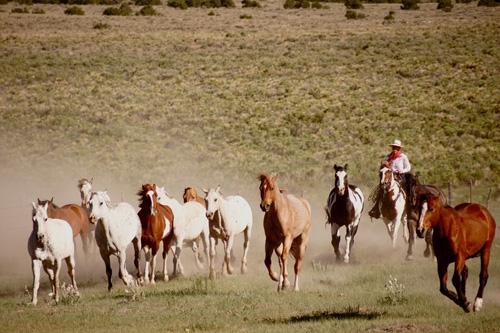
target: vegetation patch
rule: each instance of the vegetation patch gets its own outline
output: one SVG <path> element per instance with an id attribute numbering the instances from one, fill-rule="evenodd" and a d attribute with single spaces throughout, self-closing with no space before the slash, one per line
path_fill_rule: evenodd
<path id="1" fill-rule="evenodd" d="M 68 7 L 64 12 L 64 14 L 69 15 L 83 15 L 85 14 L 84 10 L 80 7 L 76 6 L 70 6 L 72 7 Z"/>

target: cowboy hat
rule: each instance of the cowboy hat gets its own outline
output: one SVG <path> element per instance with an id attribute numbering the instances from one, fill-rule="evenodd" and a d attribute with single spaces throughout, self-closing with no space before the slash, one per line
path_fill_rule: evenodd
<path id="1" fill-rule="evenodd" d="M 392 146 L 390 147 L 394 146 L 402 148 L 403 146 L 401 145 L 401 141 L 396 139 L 392 144 L 389 144 L 389 146 Z"/>

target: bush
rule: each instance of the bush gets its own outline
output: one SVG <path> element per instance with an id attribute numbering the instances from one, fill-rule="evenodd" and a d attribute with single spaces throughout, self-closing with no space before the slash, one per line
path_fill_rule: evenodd
<path id="1" fill-rule="evenodd" d="M 344 5 L 349 9 L 363 9 L 364 7 L 360 0 L 345 0 Z"/>
<path id="2" fill-rule="evenodd" d="M 18 8 L 13 8 L 11 11 L 11 13 L 15 13 L 26 14 L 31 12 L 25 7 L 26 8 L 22 8 L 16 7 Z"/>
<path id="3" fill-rule="evenodd" d="M 479 0 L 478 5 L 478 6 L 495 7 L 500 5 L 500 2 L 495 0 Z"/>
<path id="4" fill-rule="evenodd" d="M 182 9 L 185 10 L 189 7 L 188 6 L 184 0 L 169 0 L 167 4 L 169 7 Z"/>
<path id="5" fill-rule="evenodd" d="M 401 9 L 404 10 L 418 10 L 419 8 L 418 3 L 420 3 L 420 0 L 402 0 L 402 4 Z"/>
<path id="6" fill-rule="evenodd" d="M 162 4 L 161 1 L 162 0 L 135 0 L 134 3 L 137 6 L 157 6 Z"/>
<path id="7" fill-rule="evenodd" d="M 64 14 L 69 15 L 83 15 L 85 14 L 82 8 L 81 7 L 74 6 L 67 8 L 64 12 Z"/>
<path id="8" fill-rule="evenodd" d="M 32 14 L 45 14 L 45 11 L 43 9 L 39 8 L 35 8 L 32 10 Z"/>
<path id="9" fill-rule="evenodd" d="M 138 13 L 137 14 L 137 15 L 146 16 L 156 16 L 160 15 L 151 5 L 147 5 L 143 7 L 142 7 Z"/>
<path id="10" fill-rule="evenodd" d="M 394 16 L 395 12 L 390 10 L 388 15 L 384 17 L 384 21 L 383 24 L 389 24 L 393 23 L 395 19 Z"/>
<path id="11" fill-rule="evenodd" d="M 284 4 L 284 9 L 293 9 L 306 8 L 310 8 L 311 4 L 310 4 L 309 0 L 286 0 Z"/>
<path id="12" fill-rule="evenodd" d="M 243 0 L 242 3 L 242 7 L 245 8 L 259 8 L 261 7 L 260 3 L 254 0 Z"/>
<path id="13" fill-rule="evenodd" d="M 345 15 L 348 20 L 351 19 L 364 19 L 366 17 L 365 14 L 361 13 L 358 13 L 358 12 L 354 10 L 349 9 L 346 11 L 346 15 Z"/>
<path id="14" fill-rule="evenodd" d="M 97 23 L 93 25 L 93 29 L 106 29 L 110 28 L 109 24 L 105 23 Z"/>
<path id="15" fill-rule="evenodd" d="M 449 12 L 452 10 L 453 6 L 452 0 L 438 0 L 438 4 L 437 9 L 440 9 L 444 11 Z"/>
<path id="16" fill-rule="evenodd" d="M 243 14 L 238 17 L 241 19 L 252 19 L 252 16 L 247 14 Z"/>
<path id="17" fill-rule="evenodd" d="M 113 7 L 106 8 L 103 13 L 103 15 L 114 16 L 130 16 L 133 12 L 131 8 L 128 4 L 124 3 L 122 3 L 122 4 L 119 8 Z"/>

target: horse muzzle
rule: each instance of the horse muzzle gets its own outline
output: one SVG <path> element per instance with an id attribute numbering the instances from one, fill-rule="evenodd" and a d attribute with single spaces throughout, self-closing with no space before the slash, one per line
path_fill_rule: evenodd
<path id="1" fill-rule="evenodd" d="M 260 205 L 260 207 L 263 212 L 267 212 L 269 210 L 270 206 L 269 204 L 262 202 Z"/>
<path id="2" fill-rule="evenodd" d="M 210 220 L 212 220 L 214 216 L 214 212 L 208 212 L 207 210 L 206 215 L 206 217 Z"/>
<path id="3" fill-rule="evenodd" d="M 423 228 L 417 228 L 416 231 L 417 236 L 420 238 L 424 238 L 425 229 Z"/>

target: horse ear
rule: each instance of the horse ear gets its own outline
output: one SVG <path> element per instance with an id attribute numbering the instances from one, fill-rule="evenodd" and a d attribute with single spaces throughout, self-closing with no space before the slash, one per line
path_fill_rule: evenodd
<path id="1" fill-rule="evenodd" d="M 35 203 L 36 202 L 32 202 L 33 209 L 36 210 L 37 206 Z M 39 202 L 39 199 L 38 200 Z"/>
<path id="2" fill-rule="evenodd" d="M 217 191 L 219 194 L 220 190 L 220 185 L 218 185 L 216 189 L 216 193 Z"/>
<path id="3" fill-rule="evenodd" d="M 334 164 L 334 170 L 336 171 L 338 167 L 337 164 Z"/>
<path id="4" fill-rule="evenodd" d="M 344 170 L 347 171 L 348 167 L 348 163 L 346 163 L 344 167 Z"/>
<path id="5" fill-rule="evenodd" d="M 206 194 L 208 194 L 209 191 L 207 189 L 200 187 L 201 190 Z"/>
<path id="6" fill-rule="evenodd" d="M 37 199 L 39 206 L 41 203 L 41 201 L 38 197 Z M 33 202 L 33 204 L 34 204 L 34 203 Z"/>
<path id="7" fill-rule="evenodd" d="M 273 181 L 276 181 L 278 177 L 279 173 L 277 171 L 276 173 L 272 178 Z"/>
<path id="8" fill-rule="evenodd" d="M 52 203 L 54 198 L 53 196 L 50 201 L 50 203 Z"/>
<path id="9" fill-rule="evenodd" d="M 93 181 L 93 178 L 91 178 L 91 180 L 89 182 L 91 185 Z"/>

